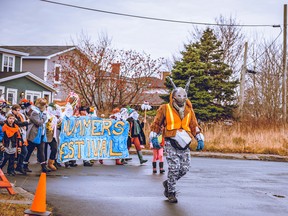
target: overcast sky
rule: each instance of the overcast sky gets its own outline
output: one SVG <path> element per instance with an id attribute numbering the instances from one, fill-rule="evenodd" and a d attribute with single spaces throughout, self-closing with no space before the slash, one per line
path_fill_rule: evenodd
<path id="1" fill-rule="evenodd" d="M 193 30 L 193 25 L 147 20 L 114 15 L 67 7 L 44 2 L 39 0 L 0 0 L 0 45 L 72 45 L 72 39 L 77 39 L 82 32 L 90 37 L 93 41 L 97 40 L 99 34 L 104 33 L 108 35 L 112 40 L 114 47 L 121 49 L 132 49 L 140 52 L 144 51 L 149 54 L 154 58 L 163 57 L 167 58 L 179 52 L 189 36 L 189 31 Z M 219 17 L 221 14 L 225 17 L 234 16 L 240 24 L 256 24 L 263 25 L 283 24 L 283 5 L 287 4 L 288 0 L 178 0 L 50 0 L 53 1 L 101 10 L 157 18 L 195 22 L 215 23 L 215 18 Z M 262 28 L 244 28 L 248 37 L 257 35 L 271 41 L 279 34 L 280 29 L 270 27 Z M 284 40 L 280 36 L 279 41 Z"/>

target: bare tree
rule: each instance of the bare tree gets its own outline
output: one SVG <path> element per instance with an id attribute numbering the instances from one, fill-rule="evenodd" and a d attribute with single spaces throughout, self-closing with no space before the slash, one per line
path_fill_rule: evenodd
<path id="1" fill-rule="evenodd" d="M 282 86 L 281 79 L 282 70 L 281 63 L 281 55 L 279 47 L 277 44 L 264 42 L 262 45 L 258 45 L 254 44 L 252 47 L 253 71 L 256 73 L 252 74 L 249 74 L 249 78 L 247 82 L 246 81 L 247 86 L 246 88 L 244 108 L 246 114 L 246 118 L 250 118 L 254 120 L 267 120 L 270 122 L 276 122 L 280 120 L 281 116 L 281 90 Z"/>
<path id="2" fill-rule="evenodd" d="M 98 110 L 102 111 L 106 110 L 110 110 L 115 106 L 124 106 L 137 99 L 137 97 L 149 84 L 145 78 L 157 75 L 160 71 L 162 63 L 162 59 L 154 60 L 148 55 L 144 53 L 139 53 L 135 51 L 131 51 L 118 50 L 111 48 L 111 40 L 103 35 L 95 45 L 88 38 L 82 38 L 82 39 L 77 46 L 77 50 L 68 54 L 64 57 L 60 59 L 58 63 L 61 64 L 62 68 L 60 80 L 62 85 L 66 91 L 72 91 L 78 94 L 81 98 L 83 104 L 96 106 Z"/>

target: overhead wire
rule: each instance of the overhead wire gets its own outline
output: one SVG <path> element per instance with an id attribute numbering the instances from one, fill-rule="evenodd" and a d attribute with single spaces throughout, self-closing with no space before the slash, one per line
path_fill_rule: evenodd
<path id="1" fill-rule="evenodd" d="M 247 65 L 246 63 L 246 68 L 253 63 L 255 63 L 259 58 L 260 60 L 260 56 L 261 58 L 269 48 L 275 43 L 282 33 L 283 31 L 281 27 L 280 28 L 281 30 L 277 37 L 272 41 L 270 45 L 266 48 L 265 49 L 256 59 L 251 62 L 250 61 Z"/>
<path id="2" fill-rule="evenodd" d="M 121 16 L 123 16 L 135 18 L 150 20 L 158 21 L 175 23 L 186 24 L 198 25 L 215 26 L 226 26 L 245 27 L 280 27 L 280 25 L 264 24 L 220 24 L 216 23 L 200 22 L 186 21 L 180 20 L 176 20 L 160 18 L 144 16 L 116 12 L 104 10 L 96 9 L 88 7 L 84 7 L 75 5 L 58 2 L 49 0 L 39 0 L 48 3 L 64 6 L 69 7 L 86 10 L 103 13 Z"/>

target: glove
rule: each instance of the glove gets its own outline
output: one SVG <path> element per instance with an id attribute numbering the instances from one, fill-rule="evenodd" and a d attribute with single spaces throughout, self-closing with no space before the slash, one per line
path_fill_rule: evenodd
<path id="1" fill-rule="evenodd" d="M 152 139 L 153 137 L 157 137 L 157 133 L 153 131 L 151 131 L 149 137 L 150 142 L 152 143 Z"/>

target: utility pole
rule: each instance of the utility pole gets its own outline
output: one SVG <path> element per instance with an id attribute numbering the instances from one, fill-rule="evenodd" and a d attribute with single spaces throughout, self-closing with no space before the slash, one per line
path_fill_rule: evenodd
<path id="1" fill-rule="evenodd" d="M 283 110 L 283 119 L 284 125 L 287 121 L 287 4 L 284 4 L 284 19 L 283 24 L 284 28 L 283 37 L 283 82 L 282 86 Z"/>
<path id="2" fill-rule="evenodd" d="M 241 72 L 240 89 L 240 93 L 239 110 L 240 118 L 242 117 L 243 113 L 244 98 L 245 82 L 245 76 L 247 68 L 247 54 L 248 46 L 248 42 L 245 42 L 244 49 L 244 61 Z"/>

